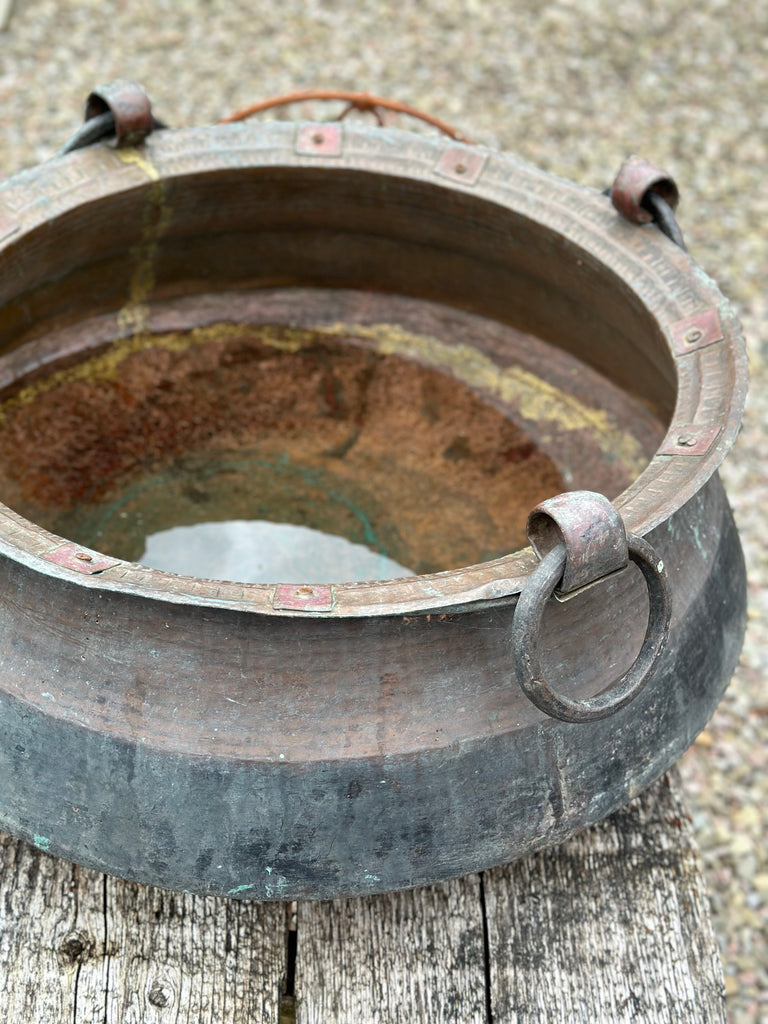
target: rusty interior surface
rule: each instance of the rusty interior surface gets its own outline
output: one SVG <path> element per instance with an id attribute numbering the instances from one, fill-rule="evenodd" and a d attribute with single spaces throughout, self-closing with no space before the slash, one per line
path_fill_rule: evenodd
<path id="1" fill-rule="evenodd" d="M 663 346 L 650 342 L 639 311 L 600 269 L 562 249 L 562 241 L 485 202 L 411 181 L 293 169 L 252 178 L 229 171 L 110 196 L 65 216 L 28 244 L 15 276 L 29 287 L 1 309 L 0 334 L 8 349 L 0 364 L 0 490 L 6 505 L 54 533 L 129 561 L 139 561 L 146 536 L 172 526 L 235 519 L 264 519 L 310 526 L 364 544 L 421 574 L 476 564 L 525 546 L 525 516 L 538 501 L 569 488 L 589 488 L 615 497 L 641 473 L 662 437 L 674 401 L 674 374 Z"/>
<path id="2" fill-rule="evenodd" d="M 378 298 L 375 321 L 366 325 L 338 322 L 313 327 L 222 322 L 95 345 L 96 322 L 80 331 L 89 346 L 9 384 L 0 395 L 0 485 L 7 505 L 51 531 L 131 562 L 140 560 L 146 536 L 179 525 L 242 519 L 288 522 L 347 537 L 424 574 L 481 562 L 525 546 L 525 518 L 537 501 L 571 487 L 598 487 L 613 496 L 628 485 L 653 451 L 660 427 L 646 409 L 592 370 L 534 338 L 465 314 L 441 315 L 441 339 L 404 330 L 401 323 L 428 319 L 421 302 Z M 424 362 L 441 357 L 441 345 L 474 335 L 493 334 L 507 361 L 505 386 L 488 389 L 479 353 L 448 370 Z M 293 292 L 294 302 L 305 318 L 321 306 L 326 320 L 365 300 L 357 294 Z"/>

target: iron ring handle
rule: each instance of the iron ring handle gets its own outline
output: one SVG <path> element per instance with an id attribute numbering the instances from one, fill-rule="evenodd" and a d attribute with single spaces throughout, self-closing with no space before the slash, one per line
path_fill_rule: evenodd
<path id="1" fill-rule="evenodd" d="M 648 542 L 636 535 L 627 534 L 629 559 L 641 570 L 648 590 L 649 602 L 649 619 L 642 647 L 635 661 L 628 671 L 610 686 L 596 696 L 582 700 L 573 699 L 557 693 L 543 678 L 537 644 L 545 606 L 563 575 L 566 556 L 566 544 L 560 544 L 544 556 L 528 580 L 518 600 L 514 615 L 512 631 L 512 651 L 518 681 L 523 691 L 532 703 L 551 717 L 570 723 L 585 723 L 609 717 L 636 698 L 650 678 L 668 639 L 670 616 L 670 605 L 667 578 L 663 563 Z"/>

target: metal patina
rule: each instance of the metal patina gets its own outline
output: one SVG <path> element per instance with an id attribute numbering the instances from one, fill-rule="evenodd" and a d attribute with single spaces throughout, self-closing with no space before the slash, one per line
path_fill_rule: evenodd
<path id="1" fill-rule="evenodd" d="M 626 222 L 606 196 L 550 176 L 511 157 L 447 140 L 346 123 L 327 127 L 277 122 L 152 132 L 139 147 L 92 145 L 19 175 L 0 188 L 0 482 L 6 502 L 0 513 L 0 825 L 51 852 L 113 874 L 175 889 L 259 899 L 336 897 L 412 886 L 489 867 L 561 839 L 606 815 L 657 778 L 689 745 L 714 711 L 737 659 L 745 620 L 745 574 L 738 538 L 716 471 L 738 431 L 747 382 L 739 323 L 716 287 L 655 224 Z M 153 517 L 152 529 L 224 515 L 221 494 L 236 518 L 267 502 L 271 515 L 378 547 L 419 574 L 382 583 L 252 584 L 178 576 L 138 564 L 141 547 L 123 524 Z M 621 187 L 644 215 L 648 178 Z"/>

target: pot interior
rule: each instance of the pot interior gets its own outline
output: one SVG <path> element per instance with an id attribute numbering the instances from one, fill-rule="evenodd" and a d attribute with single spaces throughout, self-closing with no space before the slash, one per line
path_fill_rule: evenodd
<path id="1" fill-rule="evenodd" d="M 586 488 L 615 497 L 641 473 L 663 436 L 674 398 L 674 375 L 659 339 L 648 341 L 636 303 L 603 268 L 570 250 L 552 233 L 476 197 L 386 176 L 272 169 L 268 172 L 206 174 L 110 195 L 55 220 L 20 255 L 16 277 L 24 286 L 0 312 L 0 384 L 0 491 L 7 506 L 51 532 L 122 559 L 193 575 L 256 582 L 337 582 L 452 570 L 496 558 L 526 545 L 525 520 L 536 502 L 567 489 Z"/>

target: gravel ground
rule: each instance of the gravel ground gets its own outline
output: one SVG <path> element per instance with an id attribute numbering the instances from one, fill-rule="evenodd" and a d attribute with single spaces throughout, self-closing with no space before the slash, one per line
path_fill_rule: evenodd
<path id="1" fill-rule="evenodd" d="M 762 688 L 768 675 L 768 553 L 761 539 L 767 495 L 768 438 L 762 427 L 768 408 L 768 184 L 768 10 L 755 0 L 733 5 L 723 0 L 600 3 L 596 0 L 502 3 L 493 0 L 293 0 L 255 5 L 239 0 L 17 0 L 9 30 L 0 35 L 0 178 L 48 157 L 78 124 L 83 100 L 94 84 L 122 76 L 142 80 L 153 98 L 156 112 L 173 125 L 209 122 L 251 101 L 291 89 L 316 86 L 364 90 L 407 101 L 457 125 L 477 141 L 510 150 L 553 172 L 603 188 L 625 155 L 637 151 L 674 174 L 684 194 L 679 216 L 692 254 L 718 282 L 742 315 L 750 346 L 752 388 L 742 436 L 723 471 L 742 535 L 750 573 L 750 625 L 739 670 L 715 719 L 681 763 L 707 874 L 716 928 L 721 938 L 731 1019 L 736 1024 L 768 1021 L 768 735 L 768 698 Z"/>

